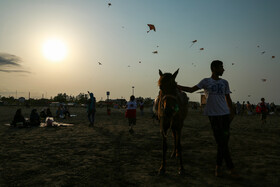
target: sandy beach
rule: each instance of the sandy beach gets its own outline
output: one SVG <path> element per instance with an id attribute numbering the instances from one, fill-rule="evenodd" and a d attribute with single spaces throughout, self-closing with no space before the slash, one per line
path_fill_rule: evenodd
<path id="1" fill-rule="evenodd" d="M 106 108 L 97 108 L 95 127 L 89 127 L 85 108 L 70 108 L 71 115 L 76 113 L 76 117 L 58 120 L 62 122 L 74 124 L 70 127 L 55 127 L 11 128 L 4 125 L 11 122 L 17 107 L 0 106 L 0 175 L 0 186 L 280 186 L 280 116 L 274 115 L 268 116 L 267 125 L 261 125 L 259 116 L 236 116 L 231 125 L 230 149 L 235 166 L 242 178 L 238 180 L 231 179 L 226 173 L 226 168 L 224 168 L 225 174 L 223 178 L 214 177 L 216 146 L 208 118 L 202 115 L 200 110 L 190 110 L 184 125 L 182 133 L 182 147 L 184 166 L 186 170 L 186 176 L 179 176 L 177 172 L 178 167 L 175 159 L 167 159 L 167 170 L 165 176 L 156 176 L 161 162 L 162 149 L 161 138 L 158 124 L 152 120 L 150 110 L 145 108 L 145 114 L 141 117 L 139 109 L 137 115 L 137 124 L 134 128 L 135 133 L 131 135 L 128 131 L 127 119 L 125 118 L 123 109 L 113 109 L 109 117 L 106 112 Z M 168 155 L 170 155 L 173 147 L 173 140 L 170 132 L 168 139 Z M 24 115 L 28 117 L 32 108 L 21 107 Z M 43 107 L 35 107 L 40 111 Z M 50 108 L 54 114 L 55 108 Z"/>

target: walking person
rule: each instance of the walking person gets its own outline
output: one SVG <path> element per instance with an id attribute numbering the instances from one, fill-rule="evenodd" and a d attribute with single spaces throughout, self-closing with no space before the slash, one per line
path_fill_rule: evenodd
<path id="1" fill-rule="evenodd" d="M 131 97 L 130 95 L 130 100 L 126 105 L 126 110 L 125 117 L 128 118 L 129 132 L 132 133 L 134 132 L 133 127 L 133 125 L 136 125 L 136 114 L 137 104 L 135 100 L 135 96 L 133 94 Z"/>
<path id="2" fill-rule="evenodd" d="M 96 109 L 96 100 L 93 93 L 92 93 L 88 91 L 88 92 L 90 96 L 89 100 L 88 101 L 87 112 L 88 118 L 90 123 L 89 126 L 94 126 L 95 117 Z"/>
<path id="3" fill-rule="evenodd" d="M 214 60 L 211 64 L 211 68 L 212 74 L 210 78 L 205 78 L 201 80 L 198 84 L 192 87 L 187 87 L 178 85 L 178 88 L 184 91 L 192 93 L 200 89 L 204 89 L 207 100 L 206 105 L 204 110 L 204 114 L 208 116 L 210 121 L 213 132 L 213 134 L 217 144 L 217 152 L 216 163 L 215 176 L 220 177 L 222 176 L 222 164 L 224 159 L 226 164 L 226 165 L 229 170 L 229 174 L 234 178 L 238 178 L 239 177 L 238 173 L 234 169 L 234 165 L 232 161 L 228 146 L 230 134 L 230 124 L 233 118 L 235 113 L 234 109 L 230 95 L 230 90 L 228 81 L 219 77 L 223 75 L 224 70 L 223 66 L 223 62 L 218 60 Z"/>
<path id="4" fill-rule="evenodd" d="M 265 103 L 265 99 L 263 98 L 261 98 L 261 102 L 257 105 L 260 107 L 261 116 L 261 120 L 262 124 L 266 124 L 266 118 L 268 111 L 267 107 L 267 103 Z"/>
<path id="5" fill-rule="evenodd" d="M 145 115 L 144 114 L 144 103 L 142 99 L 140 102 L 140 108 L 141 116 Z"/>

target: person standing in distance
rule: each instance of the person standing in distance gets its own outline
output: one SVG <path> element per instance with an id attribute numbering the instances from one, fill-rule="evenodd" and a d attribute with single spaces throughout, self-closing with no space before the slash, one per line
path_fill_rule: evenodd
<path id="1" fill-rule="evenodd" d="M 94 126 L 95 117 L 96 109 L 96 100 L 93 93 L 92 93 L 88 91 L 88 92 L 90 96 L 89 100 L 88 101 L 87 111 L 88 117 L 90 123 L 89 126 Z"/>

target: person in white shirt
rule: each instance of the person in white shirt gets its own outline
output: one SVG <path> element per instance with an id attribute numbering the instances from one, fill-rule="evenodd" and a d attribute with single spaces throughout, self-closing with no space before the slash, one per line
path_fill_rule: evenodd
<path id="1" fill-rule="evenodd" d="M 132 133 L 134 132 L 133 127 L 133 125 L 136 125 L 136 114 L 137 104 L 135 100 L 135 96 L 133 94 L 130 98 L 130 100 L 126 105 L 126 111 L 125 115 L 127 119 L 128 117 L 129 132 Z"/>
<path id="2" fill-rule="evenodd" d="M 234 116 L 235 112 L 233 108 L 232 101 L 230 95 L 230 90 L 228 81 L 220 78 L 224 71 L 223 62 L 218 60 L 214 60 L 211 64 L 211 68 L 212 74 L 210 78 L 205 78 L 201 80 L 198 84 L 192 87 L 188 87 L 179 85 L 177 87 L 183 91 L 192 93 L 200 89 L 204 89 L 206 97 L 207 102 L 205 107 L 204 114 L 208 116 L 212 127 L 213 132 L 217 145 L 217 155 L 215 175 L 219 177 L 223 175 L 221 169 L 223 160 L 225 160 L 227 167 L 230 171 L 230 175 L 235 178 L 239 178 L 239 176 L 235 170 L 230 154 L 228 145 L 230 134 L 230 123 Z"/>

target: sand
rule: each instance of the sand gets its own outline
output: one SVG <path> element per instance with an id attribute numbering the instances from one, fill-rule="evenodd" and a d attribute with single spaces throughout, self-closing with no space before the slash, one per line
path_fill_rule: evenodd
<path id="1" fill-rule="evenodd" d="M 225 176 L 221 178 L 214 177 L 216 146 L 208 119 L 198 110 L 190 110 L 188 117 L 185 121 L 182 133 L 182 147 L 184 166 L 186 170 L 186 176 L 179 176 L 177 172 L 178 168 L 176 159 L 167 159 L 166 176 L 156 176 L 161 162 L 162 149 L 161 138 L 158 124 L 153 122 L 150 111 L 146 107 L 144 116 L 141 116 L 139 109 L 137 115 L 137 123 L 134 134 L 129 133 L 123 109 L 113 109 L 109 117 L 106 112 L 106 108 L 97 109 L 95 126 L 90 128 L 84 108 L 70 108 L 70 112 L 78 116 L 66 119 L 60 119 L 60 122 L 75 124 L 71 127 L 29 128 L 11 128 L 3 124 L 11 122 L 17 107 L 0 106 L 0 186 L 280 186 L 280 116 L 268 116 L 268 121 L 266 125 L 262 126 L 258 116 L 236 116 L 231 125 L 230 149 L 234 163 L 242 178 L 238 180 L 230 178 L 226 173 L 226 168 L 224 168 Z M 173 141 L 170 133 L 168 140 L 168 155 L 170 155 L 173 147 Z M 22 107 L 24 115 L 28 117 L 32 108 Z M 55 113 L 55 108 L 51 108 L 52 112 Z M 42 107 L 35 107 L 40 111 Z"/>

